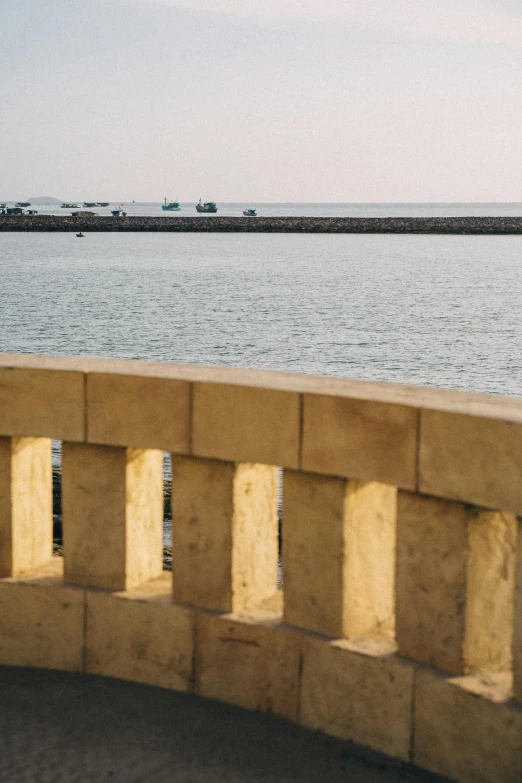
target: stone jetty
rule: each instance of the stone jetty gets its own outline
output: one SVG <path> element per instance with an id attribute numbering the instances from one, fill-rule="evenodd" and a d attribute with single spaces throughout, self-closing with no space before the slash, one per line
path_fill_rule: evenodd
<path id="1" fill-rule="evenodd" d="M 83 217 L 40 215 L 10 216 L 1 215 L 0 220 L 0 231 L 119 232 L 239 232 L 272 233 L 353 233 L 406 234 L 460 234 L 483 235 L 522 234 L 522 217 L 407 217 L 373 218 L 338 217 L 264 217 L 248 218 L 236 216 L 195 216 L 191 217 L 169 216 L 131 216 L 123 217 L 101 216 Z"/>

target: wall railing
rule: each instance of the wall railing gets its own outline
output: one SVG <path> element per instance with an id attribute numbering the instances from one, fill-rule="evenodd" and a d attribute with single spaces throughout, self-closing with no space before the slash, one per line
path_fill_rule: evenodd
<path id="1" fill-rule="evenodd" d="M 522 546 L 517 549 L 518 515 L 522 515 L 522 400 L 377 383 L 263 372 L 138 362 L 3 355 L 0 359 L 0 665 L 31 666 L 96 673 L 195 693 L 252 709 L 269 711 L 305 726 L 347 739 L 462 782 L 522 781 Z M 52 439 L 62 441 L 63 558 L 52 557 Z M 162 569 L 163 452 L 172 454 L 173 573 Z M 283 468 L 282 589 L 278 589 L 278 479 Z"/>

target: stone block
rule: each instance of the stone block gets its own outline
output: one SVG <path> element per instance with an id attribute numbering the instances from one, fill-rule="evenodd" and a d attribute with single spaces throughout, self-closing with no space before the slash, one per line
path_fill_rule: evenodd
<path id="1" fill-rule="evenodd" d="M 0 372 L 0 435 L 5 436 L 22 437 L 26 436 L 52 438 L 59 440 L 84 441 L 84 373 L 38 369 L 1 367 Z"/>
<path id="2" fill-rule="evenodd" d="M 303 643 L 303 667 L 301 693 L 300 724 L 357 743 L 402 760 L 408 760 L 412 728 L 413 666 L 393 653 L 393 645 L 384 638 L 374 643 L 370 641 L 360 645 L 343 640 L 332 641 L 327 639 L 309 637 Z"/>
<path id="3" fill-rule="evenodd" d="M 300 406 L 298 393 L 261 388 L 208 383 L 195 383 L 193 407 L 193 454 L 199 456 L 237 462 L 260 463 L 292 468 L 298 468 L 300 417 Z"/>
<path id="4" fill-rule="evenodd" d="M 116 374 L 90 373 L 87 377 L 87 402 L 88 430 L 87 439 L 90 443 L 137 448 L 156 449 L 185 454 L 190 452 L 190 383 L 181 380 Z"/>
<path id="5" fill-rule="evenodd" d="M 194 623 L 193 613 L 189 609 L 173 604 L 170 575 L 165 574 L 157 579 L 144 584 L 138 589 L 126 592 L 110 593 L 99 591 L 87 591 L 86 671 L 166 688 L 185 691 L 192 689 L 193 671 Z"/>
<path id="6" fill-rule="evenodd" d="M 225 611 L 247 611 L 261 606 L 277 592 L 278 531 L 277 526 L 277 469 L 271 466 L 177 457 L 172 455 L 173 552 L 173 588 L 176 601 L 204 608 Z"/>
<path id="7" fill-rule="evenodd" d="M 522 714 L 519 706 L 506 697 L 505 688 L 497 688 L 490 682 L 482 682 L 474 678 L 447 679 L 434 671 L 422 670 L 417 673 L 415 692 L 415 726 L 413 750 L 413 763 L 461 783 L 520 783 L 522 772 Z"/>
<path id="8" fill-rule="evenodd" d="M 156 450 L 145 450 L 64 443 L 62 454 L 62 493 L 65 578 L 67 582 L 116 590 L 131 589 L 162 574 L 163 478 L 163 452 Z"/>
<path id="9" fill-rule="evenodd" d="M 46 438 L 0 438 L 0 577 L 15 576 L 35 568 L 50 560 L 52 556 L 52 487 L 51 440 Z"/>
<path id="10" fill-rule="evenodd" d="M 54 558 L 47 565 L 21 577 L 0 580 L 0 665 L 27 667 L 36 667 L 74 671 L 83 671 L 84 635 L 84 591 L 79 588 L 63 585 L 61 558 Z"/>
<path id="11" fill-rule="evenodd" d="M 417 428 L 418 412 L 414 407 L 340 397 L 305 394 L 302 467 L 306 471 L 340 476 L 367 481 L 376 481 L 408 489 L 415 489 Z"/>
<path id="12" fill-rule="evenodd" d="M 460 674 L 481 669 L 503 669 L 510 666 L 511 656 L 514 568 L 515 520 L 511 515 L 492 514 L 455 502 L 403 492 L 398 494 L 397 533 L 396 622 L 397 643 L 402 654 L 454 674 Z"/>
<path id="13" fill-rule="evenodd" d="M 300 646 L 300 636 L 282 625 L 275 616 L 265 612 L 258 612 L 248 615 L 215 615 L 199 613 L 197 618 L 196 655 L 196 690 L 202 696 L 216 699 L 254 710 L 270 712 L 295 721 L 297 717 Z"/>
<path id="14" fill-rule="evenodd" d="M 338 637 L 348 637 L 391 632 L 394 626 L 395 534 L 396 514 L 396 488 L 374 482 L 361 482 L 285 470 L 283 486 L 283 558 L 284 614 L 286 622 L 318 632 Z"/>
<path id="15" fill-rule="evenodd" d="M 419 464 L 419 490 L 424 493 L 462 501 L 522 515 L 522 424 L 493 418 L 485 418 L 428 410 L 423 410 L 422 415 Z"/>

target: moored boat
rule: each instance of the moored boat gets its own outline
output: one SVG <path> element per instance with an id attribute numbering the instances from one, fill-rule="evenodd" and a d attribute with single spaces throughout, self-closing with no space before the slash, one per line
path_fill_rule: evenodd
<path id="1" fill-rule="evenodd" d="M 15 206 L 21 208 L 27 207 L 31 206 L 30 202 L 17 202 Z"/>
<path id="2" fill-rule="evenodd" d="M 120 204 L 120 208 L 111 211 L 111 214 L 116 217 L 123 217 L 127 216 L 127 214 L 123 209 L 124 204 Z"/>
<path id="3" fill-rule="evenodd" d="M 97 205 L 96 202 L 83 202 L 83 207 L 87 208 L 91 208 L 96 206 Z"/>
<path id="4" fill-rule="evenodd" d="M 109 202 L 97 202 L 95 206 L 102 207 L 107 207 L 109 206 Z"/>
<path id="5" fill-rule="evenodd" d="M 180 206 L 178 201 L 170 202 L 167 203 L 167 200 L 165 196 L 164 203 L 162 206 L 162 210 L 169 211 L 178 211 L 180 210 Z"/>
<path id="6" fill-rule="evenodd" d="M 60 208 L 73 209 L 78 209 L 79 207 L 79 205 L 74 203 L 69 203 L 63 202 L 65 203 L 62 203 Z"/>
<path id="7" fill-rule="evenodd" d="M 252 208 L 248 209 L 243 210 L 243 215 L 249 217 L 253 217 L 257 216 L 257 214 L 256 209 Z"/>
<path id="8" fill-rule="evenodd" d="M 197 213 L 215 213 L 218 211 L 217 206 L 215 202 L 208 202 L 202 203 L 201 198 L 196 206 Z"/>

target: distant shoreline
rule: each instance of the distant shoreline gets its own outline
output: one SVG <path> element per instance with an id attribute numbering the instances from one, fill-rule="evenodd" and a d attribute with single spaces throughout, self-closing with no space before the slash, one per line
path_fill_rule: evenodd
<path id="1" fill-rule="evenodd" d="M 138 216 L 117 217 L 107 216 L 79 217 L 46 215 L 8 216 L 1 215 L 0 220 L 0 232 L 183 232 L 278 233 L 435 234 L 477 235 L 522 235 L 522 216 L 508 217 L 493 216 L 483 217 L 460 216 L 455 217 L 274 217 L 198 216 L 187 217 L 175 216 L 170 217 Z"/>

